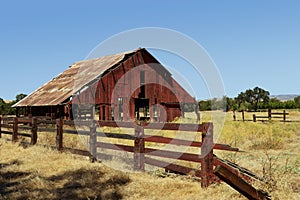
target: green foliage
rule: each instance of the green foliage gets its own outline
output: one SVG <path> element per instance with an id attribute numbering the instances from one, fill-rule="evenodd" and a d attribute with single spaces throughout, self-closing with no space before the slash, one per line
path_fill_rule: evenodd
<path id="1" fill-rule="evenodd" d="M 22 93 L 17 95 L 16 96 L 16 100 L 14 101 L 18 102 L 27 96 L 27 95 Z"/>
<path id="2" fill-rule="evenodd" d="M 241 92 L 236 98 L 236 100 L 241 107 L 242 102 L 243 103 L 249 103 L 247 107 L 250 111 L 251 110 L 257 111 L 259 104 L 259 103 L 264 102 L 262 103 L 267 104 L 269 101 L 269 97 L 270 93 L 262 88 L 256 87 L 253 89 L 247 89 L 245 92 Z"/>
<path id="3" fill-rule="evenodd" d="M 298 96 L 294 98 L 294 101 L 298 109 L 299 107 L 300 109 L 300 96 Z"/>
<path id="4" fill-rule="evenodd" d="M 225 96 L 221 99 L 216 98 L 209 100 L 203 100 L 199 101 L 199 107 L 201 111 L 208 110 L 222 110 L 226 111 L 235 110 L 250 110 L 256 111 L 259 109 L 295 109 L 300 108 L 300 96 L 294 98 L 294 100 L 281 101 L 276 98 L 272 98 L 270 99 L 269 95 L 271 94 L 267 91 L 258 87 L 252 89 L 248 89 L 244 92 L 241 92 L 238 96 L 234 98 L 230 98 Z"/>
<path id="5" fill-rule="evenodd" d="M 16 95 L 16 100 L 10 101 L 12 102 L 6 103 L 1 97 L 0 100 L 0 115 L 15 115 L 16 113 L 16 109 L 12 107 L 15 103 L 21 100 L 27 96 L 28 95 L 23 94 L 20 94 Z"/>

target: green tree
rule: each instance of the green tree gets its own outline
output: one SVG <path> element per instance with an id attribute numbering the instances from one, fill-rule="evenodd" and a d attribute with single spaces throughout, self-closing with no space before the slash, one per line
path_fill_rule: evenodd
<path id="1" fill-rule="evenodd" d="M 6 105 L 5 101 L 1 98 L 0 99 L 0 115 L 4 115 L 5 113 Z"/>
<path id="2" fill-rule="evenodd" d="M 270 93 L 262 88 L 256 87 L 253 89 L 248 89 L 244 92 L 242 92 L 236 97 L 236 101 L 237 101 L 240 108 L 242 105 L 243 104 L 247 106 L 247 109 L 257 111 L 259 103 L 267 104 L 268 103 L 270 98 L 269 97 Z"/>
<path id="3" fill-rule="evenodd" d="M 16 98 L 15 102 L 18 102 L 27 96 L 27 95 L 22 93 L 17 95 L 16 94 Z"/>
<path id="4" fill-rule="evenodd" d="M 300 96 L 298 96 L 294 98 L 294 101 L 298 109 L 299 107 L 300 109 Z"/>

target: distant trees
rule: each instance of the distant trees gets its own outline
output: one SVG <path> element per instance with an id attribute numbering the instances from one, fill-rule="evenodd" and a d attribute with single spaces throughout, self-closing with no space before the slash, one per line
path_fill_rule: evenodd
<path id="1" fill-rule="evenodd" d="M 236 98 L 236 100 L 239 104 L 240 105 L 243 103 L 247 103 L 249 104 L 248 107 L 251 110 L 257 111 L 259 102 L 264 102 L 262 103 L 267 104 L 269 101 L 269 97 L 270 93 L 267 91 L 261 88 L 257 87 L 256 86 L 253 90 L 249 89 L 248 88 L 245 92 L 241 92 Z"/>
<path id="2" fill-rule="evenodd" d="M 0 115 L 15 115 L 16 113 L 16 112 L 15 108 L 12 108 L 13 105 L 27 96 L 26 94 L 18 94 L 17 96 L 16 94 L 16 99 L 10 102 L 5 102 L 1 97 L 0 100 Z"/>
<path id="3" fill-rule="evenodd" d="M 297 107 L 300 108 L 300 96 L 298 96 L 294 98 L 294 101 Z"/>
<path id="4" fill-rule="evenodd" d="M 215 98 L 210 100 L 205 100 L 199 101 L 199 106 L 200 110 L 222 110 L 226 111 L 235 110 L 251 110 L 256 111 L 259 109 L 295 109 L 300 108 L 300 96 L 294 98 L 294 100 L 281 101 L 276 98 L 269 98 L 270 93 L 262 88 L 256 87 L 252 89 L 247 89 L 246 91 L 242 92 L 235 98 L 230 98 L 226 96 L 220 99 Z"/>

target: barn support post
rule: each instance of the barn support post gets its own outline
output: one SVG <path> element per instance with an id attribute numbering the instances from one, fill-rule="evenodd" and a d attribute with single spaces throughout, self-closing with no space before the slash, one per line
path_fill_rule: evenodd
<path id="1" fill-rule="evenodd" d="M 16 107 L 16 117 L 20 117 L 20 111 L 19 107 Z"/>
<path id="2" fill-rule="evenodd" d="M 202 188 L 206 188 L 210 185 L 212 181 L 213 171 L 213 123 L 203 123 L 204 131 L 203 129 L 202 136 L 201 156 L 202 157 L 201 162 L 201 186 Z"/>
<path id="3" fill-rule="evenodd" d="M 13 142 L 17 142 L 18 140 L 18 119 L 16 116 L 13 120 L 13 129 L 12 140 Z"/>
<path id="4" fill-rule="evenodd" d="M 33 117 L 35 118 L 32 118 L 32 123 L 31 134 L 32 132 L 31 139 L 31 145 L 35 145 L 37 142 L 37 118 Z"/>
<path id="5" fill-rule="evenodd" d="M 143 171 L 144 171 L 145 167 L 144 168 L 145 158 L 144 152 L 145 147 L 144 134 L 144 129 L 142 126 L 143 125 L 141 122 L 141 126 L 137 126 L 135 128 L 135 133 L 134 150 L 134 170 Z"/>
<path id="6" fill-rule="evenodd" d="M 58 151 L 59 149 L 59 151 L 63 150 L 63 121 L 60 117 L 59 119 L 56 119 L 57 132 L 56 137 L 56 147 Z"/>
<path id="7" fill-rule="evenodd" d="M 90 128 L 90 138 L 89 142 L 90 146 L 90 153 L 91 155 L 90 160 L 91 162 L 95 162 L 97 159 L 97 149 L 96 145 L 97 141 L 96 124 L 96 121 L 94 120 L 92 120 Z"/>

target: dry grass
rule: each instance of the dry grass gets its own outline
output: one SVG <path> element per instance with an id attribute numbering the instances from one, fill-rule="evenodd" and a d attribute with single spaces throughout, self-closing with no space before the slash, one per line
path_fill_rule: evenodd
<path id="1" fill-rule="evenodd" d="M 198 199 L 202 197 L 209 199 L 231 199 L 236 197 L 243 199 L 239 194 L 229 188 L 225 185 L 214 186 L 206 190 L 202 190 L 199 182 L 187 177 L 177 176 L 161 178 L 155 174 L 141 173 L 127 173 L 114 170 L 100 163 L 91 163 L 85 158 L 65 153 L 62 153 L 46 148 L 38 146 L 24 148 L 20 143 L 13 144 L 4 140 L 0 140 L 0 199 L 179 199 Z"/>
<path id="2" fill-rule="evenodd" d="M 19 143 L 13 144 L 0 138 L 0 199 L 179 199 L 246 199 L 224 183 L 211 186 L 207 190 L 202 190 L 198 181 L 188 177 L 166 174 L 162 176 L 162 172 L 156 170 L 150 173 L 138 173 L 117 171 L 108 167 L 105 163 L 90 163 L 87 158 L 76 156 L 66 153 L 62 153 L 39 146 L 24 146 Z M 214 151 L 218 156 L 235 162 L 242 166 L 247 168 L 264 178 L 265 183 L 259 182 L 252 183 L 258 188 L 264 189 L 270 193 L 273 199 L 300 199 L 300 123 L 284 123 L 280 122 L 256 123 L 250 122 L 232 121 L 232 113 L 227 113 L 225 124 L 219 136 L 215 137 L 215 142 L 229 144 L 245 151 L 241 153 Z M 79 138 L 75 136 L 65 136 L 65 144 L 69 147 L 84 148 Z M 109 160 L 111 165 L 124 169 L 124 165 L 133 157 L 129 152 L 122 160 Z M 55 145 L 55 136 L 49 133 L 39 137 L 39 143 Z M 146 133 L 171 137 L 175 135 L 181 138 L 185 136 L 180 133 L 155 131 Z M 205 112 L 201 114 L 202 122 L 211 120 L 212 112 Z M 105 128 L 105 131 L 123 133 L 127 134 L 128 130 Z M 288 111 L 293 119 L 300 119 L 300 112 L 294 111 Z M 193 117 L 188 115 L 186 119 L 176 119 L 187 123 Z M 187 151 L 197 153 L 198 149 L 190 149 Z M 198 163 L 189 167 L 199 168 Z M 192 137 L 200 140 L 199 134 Z M 113 142 L 124 143 L 120 139 Z M 146 145 L 153 147 L 153 142 Z M 132 140 L 125 143 L 132 144 Z"/>

